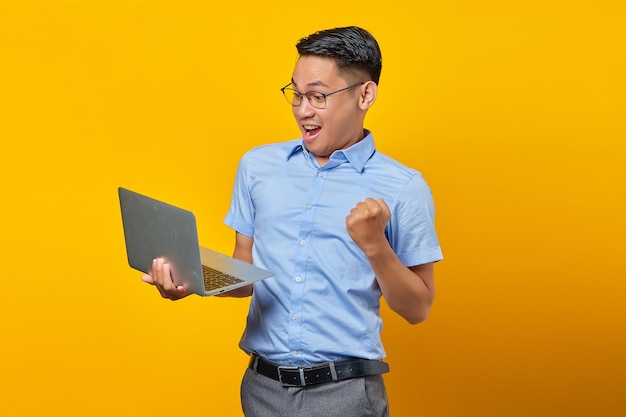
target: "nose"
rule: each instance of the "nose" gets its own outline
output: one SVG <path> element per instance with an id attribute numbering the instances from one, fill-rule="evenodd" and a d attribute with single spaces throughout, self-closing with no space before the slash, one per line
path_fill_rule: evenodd
<path id="1" fill-rule="evenodd" d="M 316 109 L 312 106 L 307 98 L 303 98 L 299 106 L 293 106 L 292 109 L 295 116 L 299 119 L 303 118 L 312 117 L 315 113 Z"/>

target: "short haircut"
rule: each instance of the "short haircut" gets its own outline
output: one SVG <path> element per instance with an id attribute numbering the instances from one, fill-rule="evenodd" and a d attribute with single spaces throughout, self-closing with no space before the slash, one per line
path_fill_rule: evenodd
<path id="1" fill-rule="evenodd" d="M 377 41 L 367 30 L 354 26 L 350 26 L 319 31 L 301 39 L 296 45 L 297 50 L 300 56 L 320 56 L 334 59 L 340 71 L 363 71 L 378 85 L 382 68 L 382 55 Z"/>

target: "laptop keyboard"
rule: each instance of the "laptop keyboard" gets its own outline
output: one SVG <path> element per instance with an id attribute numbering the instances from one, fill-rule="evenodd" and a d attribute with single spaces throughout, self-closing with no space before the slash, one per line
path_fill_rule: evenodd
<path id="1" fill-rule="evenodd" d="M 204 282 L 205 290 L 209 291 L 237 283 L 244 281 L 232 276 L 213 269 L 206 266 L 202 265 Z"/>

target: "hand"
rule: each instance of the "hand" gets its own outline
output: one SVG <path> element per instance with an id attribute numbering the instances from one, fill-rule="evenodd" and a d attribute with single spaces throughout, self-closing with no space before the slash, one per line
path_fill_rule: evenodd
<path id="1" fill-rule="evenodd" d="M 152 285 L 156 286 L 162 297 L 171 300 L 178 300 L 191 294 L 182 286 L 175 286 L 172 280 L 170 268 L 168 264 L 164 263 L 162 259 L 153 259 L 151 272 L 142 276 L 142 281 Z"/>
<path id="2" fill-rule="evenodd" d="M 368 255 L 375 251 L 383 245 L 388 245 L 384 232 L 391 215 L 390 209 L 382 198 L 375 200 L 372 198 L 367 198 L 366 200 L 357 204 L 346 218 L 346 227 L 350 236 L 357 245 Z"/>

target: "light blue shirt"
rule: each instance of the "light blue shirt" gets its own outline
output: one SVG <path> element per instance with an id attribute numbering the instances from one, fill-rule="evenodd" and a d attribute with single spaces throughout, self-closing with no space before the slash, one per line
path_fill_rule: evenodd
<path id="1" fill-rule="evenodd" d="M 383 198 L 392 211 L 391 219 L 386 228 L 386 235 L 395 253 L 407 267 L 442 260 L 442 255 L 434 227 L 434 207 L 430 190 L 420 173 L 399 163 L 375 150 L 372 133 L 348 149 L 334 151 L 326 165 L 321 166 L 305 148 L 301 139 L 253 148 L 242 157 L 237 173 L 230 209 L 224 222 L 240 233 L 254 238 L 253 258 L 256 265 L 274 272 L 275 276 L 255 284 L 246 327 L 239 346 L 244 350 L 285 365 L 302 365 L 351 357 L 382 359 L 385 353 L 380 337 L 382 322 L 379 311 L 381 292 L 367 258 L 346 232 L 345 220 L 351 209 L 368 197 Z"/>

